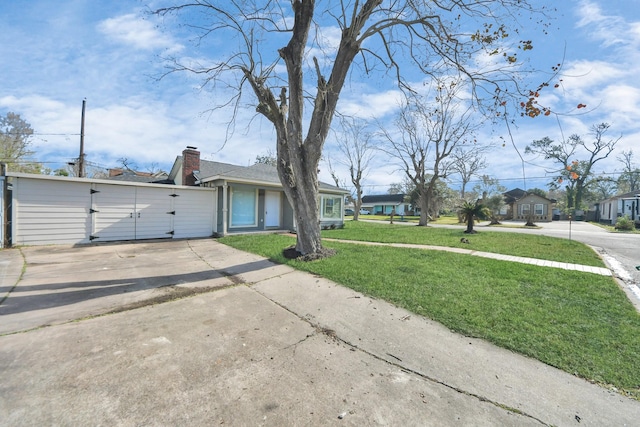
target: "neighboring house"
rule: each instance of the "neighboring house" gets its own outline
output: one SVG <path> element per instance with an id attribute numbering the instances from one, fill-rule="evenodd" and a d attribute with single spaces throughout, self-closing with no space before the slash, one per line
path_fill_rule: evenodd
<path id="1" fill-rule="evenodd" d="M 380 195 L 371 195 L 363 196 L 361 208 L 367 210 L 370 214 L 387 215 L 395 210 L 395 215 L 409 215 L 411 210 L 411 205 L 405 201 L 406 195 L 404 194 L 384 194 Z"/>
<path id="2" fill-rule="evenodd" d="M 526 221 L 530 219 L 535 222 L 550 222 L 552 219 L 554 201 L 538 195 L 528 193 L 521 189 L 517 188 L 504 193 L 506 207 L 500 213 L 506 220 L 517 220 Z"/>
<path id="3" fill-rule="evenodd" d="M 200 159 L 200 152 L 194 147 L 188 147 L 176 158 L 168 178 L 177 185 L 198 186 L 217 189 L 217 235 L 224 235 L 236 232 L 275 230 L 295 230 L 296 226 L 293 209 L 286 198 L 275 167 L 267 164 L 255 164 L 248 167 Z M 321 182 L 319 188 L 320 224 L 322 228 L 341 227 L 344 222 L 343 209 L 346 190 Z"/>
<path id="4" fill-rule="evenodd" d="M 135 171 L 130 169 L 115 168 L 115 169 L 108 169 L 108 176 L 106 179 L 114 181 L 121 181 L 145 183 L 168 184 L 174 184 L 174 182 L 168 178 L 168 174 L 165 172 L 161 172 L 155 173 Z"/>
<path id="5" fill-rule="evenodd" d="M 640 223 L 640 191 L 635 191 L 613 197 L 605 200 L 596 205 L 596 221 L 603 223 L 613 225 L 617 222 L 617 219 L 626 215 L 636 223 Z"/>

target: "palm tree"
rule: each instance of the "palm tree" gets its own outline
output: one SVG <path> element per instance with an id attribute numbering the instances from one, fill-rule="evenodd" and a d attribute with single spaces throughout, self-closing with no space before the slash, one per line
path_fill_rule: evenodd
<path id="1" fill-rule="evenodd" d="M 477 233 L 473 229 L 475 219 L 486 219 L 491 215 L 491 211 L 487 207 L 476 201 L 475 203 L 465 202 L 460 210 L 460 213 L 463 217 L 467 225 L 467 227 L 464 233 L 469 234 Z"/>

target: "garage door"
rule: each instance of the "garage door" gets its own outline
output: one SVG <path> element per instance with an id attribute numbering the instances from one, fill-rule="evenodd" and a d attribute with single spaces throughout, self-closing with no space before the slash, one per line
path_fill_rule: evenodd
<path id="1" fill-rule="evenodd" d="M 209 188 L 187 189 L 181 188 L 174 192 L 173 203 L 174 201 L 173 210 L 175 211 L 174 220 L 174 237 L 178 238 L 193 237 L 210 237 L 214 233 L 215 219 L 215 208 L 216 192 Z"/>
<path id="2" fill-rule="evenodd" d="M 109 241 L 164 238 L 171 238 L 173 229 L 172 192 L 170 188 L 158 188 L 95 184 L 92 190 L 92 204 L 93 228 L 90 240 Z"/>
<path id="3" fill-rule="evenodd" d="M 101 180 L 55 177 L 20 174 L 9 175 L 12 181 L 10 222 L 11 226 L 11 245 L 69 244 L 142 239 L 208 237 L 216 232 L 216 190 L 212 188 L 190 188 L 178 186 L 147 184 L 111 183 Z"/>
<path id="4" fill-rule="evenodd" d="M 88 242 L 90 223 L 91 219 L 89 212 L 91 204 L 90 185 L 82 182 L 19 178 L 13 181 L 12 200 L 12 215 L 11 219 L 12 231 L 12 245 L 74 244 Z"/>

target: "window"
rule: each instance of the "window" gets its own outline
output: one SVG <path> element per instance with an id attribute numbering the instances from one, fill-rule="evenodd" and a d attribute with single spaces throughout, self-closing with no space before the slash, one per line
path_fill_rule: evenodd
<path id="1" fill-rule="evenodd" d="M 230 227 L 253 227 L 257 226 L 257 190 L 253 189 L 232 188 L 231 189 L 231 216 Z"/>
<path id="2" fill-rule="evenodd" d="M 540 216 L 542 216 L 544 213 L 544 205 L 542 204 L 535 204 L 534 209 L 534 214 Z"/>
<path id="3" fill-rule="evenodd" d="M 528 204 L 521 204 L 520 207 L 520 214 L 523 215 L 529 215 L 530 209 L 530 205 Z"/>
<path id="4" fill-rule="evenodd" d="M 342 197 L 338 196 L 321 196 L 321 219 L 340 219 L 342 216 Z"/>

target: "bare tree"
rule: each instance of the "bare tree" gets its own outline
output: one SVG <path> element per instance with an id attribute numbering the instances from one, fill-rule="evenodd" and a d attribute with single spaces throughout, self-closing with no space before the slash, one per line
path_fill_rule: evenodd
<path id="1" fill-rule="evenodd" d="M 405 175 L 415 184 L 419 196 L 420 212 L 419 226 L 427 226 L 430 207 L 439 180 L 447 178 L 453 163 L 452 152 L 457 148 L 474 142 L 473 135 L 479 123 L 472 118 L 474 110 L 468 100 L 458 98 L 462 88 L 459 81 L 449 82 L 438 80 L 431 99 L 416 96 L 403 105 L 396 121 L 397 133 L 393 134 L 384 128 L 380 131 L 385 140 L 380 149 L 397 161 Z"/>
<path id="2" fill-rule="evenodd" d="M 633 162 L 633 152 L 630 148 L 630 150 L 622 152 L 622 155 L 617 157 L 617 160 L 623 164 L 623 171 L 618 180 L 618 191 L 621 193 L 632 192 L 640 189 L 640 169 Z"/>
<path id="3" fill-rule="evenodd" d="M 504 96 L 518 92 L 507 88 L 515 82 L 513 73 L 522 69 L 517 54 L 531 49 L 531 41 L 510 40 L 508 35 L 516 33 L 520 20 L 515 18 L 522 12 L 528 15 L 546 11 L 534 8 L 532 0 L 448 0 L 387 2 L 376 0 L 322 2 L 321 8 L 312 0 L 292 0 L 288 2 L 269 0 L 254 2 L 231 0 L 216 2 L 209 0 L 193 0 L 175 6 L 156 10 L 155 14 L 184 13 L 188 24 L 185 28 L 198 32 L 198 44 L 203 45 L 208 37 L 221 37 L 227 41 L 240 42 L 239 48 L 225 51 L 224 58 L 206 64 L 170 59 L 168 74 L 178 71 L 194 72 L 203 76 L 206 83 L 234 92 L 221 106 L 230 106 L 237 112 L 247 84 L 255 98 L 256 111 L 275 127 L 279 177 L 294 212 L 297 228 L 296 250 L 302 254 L 322 254 L 318 204 L 318 165 L 339 97 L 354 60 L 363 72 L 387 77 L 392 74 L 402 88 L 410 88 L 400 64 L 427 76 L 449 72 L 464 75 L 472 82 L 472 93 L 476 100 L 487 97 L 493 102 L 502 102 Z M 339 28 L 340 40 L 334 47 L 320 33 L 330 26 Z M 310 114 L 304 115 L 305 95 L 311 102 Z M 307 69 L 314 76 L 313 83 L 303 77 Z M 281 42 L 286 45 L 276 50 L 273 45 Z M 311 62 L 306 56 L 312 51 Z M 317 33 L 309 35 L 312 27 Z M 477 67 L 479 58 L 484 64 Z"/>
<path id="4" fill-rule="evenodd" d="M 337 161 L 348 168 L 350 180 L 354 187 L 355 196 L 354 199 L 354 213 L 353 220 L 357 222 L 362 204 L 363 189 L 362 182 L 368 172 L 370 164 L 375 152 L 375 147 L 372 141 L 372 133 L 367 130 L 367 123 L 361 120 L 351 117 L 341 116 L 340 124 L 341 131 L 337 138 L 337 143 L 339 150 L 342 155 Z"/>
<path id="5" fill-rule="evenodd" d="M 460 198 L 465 200 L 465 195 L 466 185 L 471 181 L 474 176 L 477 176 L 480 171 L 486 168 L 486 159 L 483 155 L 489 150 L 489 146 L 482 146 L 474 145 L 468 148 L 458 147 L 452 152 L 452 157 L 453 161 L 451 167 L 452 171 L 458 173 L 461 178 L 461 185 Z"/>
<path id="6" fill-rule="evenodd" d="M 550 160 L 560 167 L 551 171 L 555 175 L 553 180 L 549 185 L 552 190 L 558 188 L 565 182 L 567 201 L 567 206 L 569 210 L 581 209 L 583 204 L 583 195 L 591 180 L 593 166 L 599 161 L 608 157 L 621 137 L 614 139 L 605 139 L 605 135 L 611 125 L 603 123 L 591 127 L 593 142 L 589 143 L 585 141 L 577 134 L 571 135 L 564 143 L 556 143 L 548 137 L 535 141 L 525 148 L 525 153 L 543 155 L 545 160 Z M 577 156 L 586 156 L 586 160 L 577 160 Z"/>

